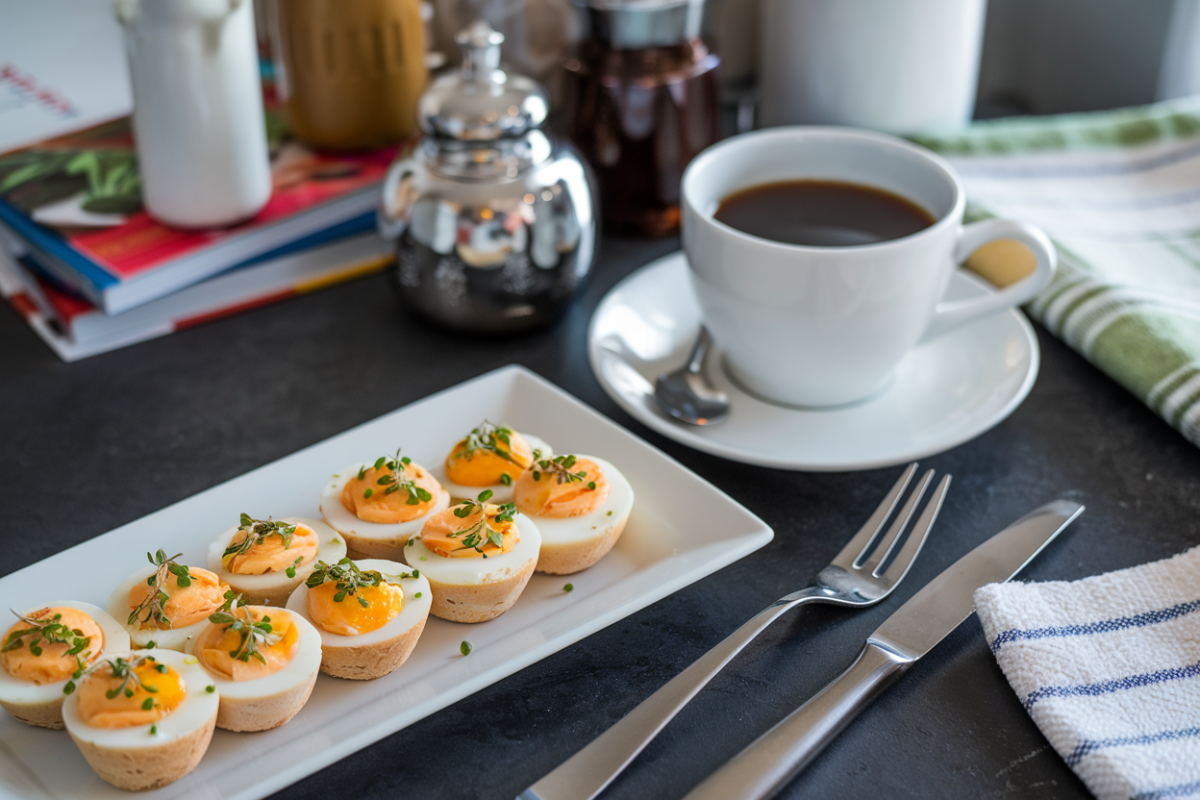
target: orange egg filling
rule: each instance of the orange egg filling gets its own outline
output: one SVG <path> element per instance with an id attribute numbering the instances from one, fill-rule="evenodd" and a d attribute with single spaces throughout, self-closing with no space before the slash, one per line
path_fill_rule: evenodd
<path id="1" fill-rule="evenodd" d="M 236 616 L 258 622 L 267 619 L 271 626 L 271 634 L 280 638 L 272 644 L 257 643 L 254 650 L 262 656 L 262 660 L 252 655 L 246 656 L 244 649 L 244 638 L 241 632 L 229 629 L 229 625 L 213 624 L 205 627 L 196 641 L 194 651 L 201 663 L 210 673 L 235 681 L 254 680 L 280 671 L 291 662 L 299 648 L 299 630 L 293 623 L 290 613 L 284 609 L 259 606 L 237 608 Z"/>
<path id="2" fill-rule="evenodd" d="M 78 687 L 78 712 L 83 722 L 96 728 L 117 729 L 153 723 L 172 713 L 185 700 L 186 688 L 179 674 L 169 666 L 156 661 L 151 656 L 136 661 L 132 671 L 137 680 L 113 677 L 111 665 L 100 667 L 97 671 L 85 677 Z M 107 695 L 114 692 L 111 698 Z"/>
<path id="3" fill-rule="evenodd" d="M 383 583 L 377 586 L 359 587 L 357 594 L 348 594 L 339 602 L 333 599 L 338 592 L 335 582 L 327 582 L 309 589 L 307 597 L 307 610 L 309 618 L 319 627 L 331 633 L 350 636 L 364 634 L 381 628 L 397 616 L 402 610 L 404 598 L 403 589 L 398 585 Z M 366 607 L 361 603 L 360 599 L 366 602 Z"/>
<path id="4" fill-rule="evenodd" d="M 610 486 L 598 464 L 588 459 L 577 459 L 567 471 L 576 475 L 583 473 L 581 480 L 568 480 L 555 471 L 546 471 L 538 469 L 540 462 L 522 474 L 514 485 L 514 501 L 521 512 L 533 516 L 560 518 L 579 516 L 590 513 L 600 506 L 610 493 Z"/>
<path id="5" fill-rule="evenodd" d="M 272 572 L 282 572 L 290 568 L 305 564 L 316 558 L 319 547 L 318 535 L 308 527 L 297 525 L 293 534 L 289 546 L 285 548 L 283 536 L 277 533 L 270 534 L 261 541 L 257 541 L 245 552 L 222 556 L 222 566 L 229 572 L 242 575 L 256 575 Z M 237 546 L 253 535 L 250 531 L 239 529 L 232 537 L 229 547 Z"/>
<path id="6" fill-rule="evenodd" d="M 447 477 L 456 483 L 468 486 L 487 486 L 502 483 L 504 474 L 514 481 L 532 462 L 532 452 L 530 446 L 520 433 L 513 431 L 507 435 L 511 443 L 507 444 L 498 438 L 494 440 L 497 450 L 509 455 L 511 461 L 502 456 L 488 450 L 478 448 L 468 451 L 466 438 L 459 442 L 448 457 L 445 464 Z"/>
<path id="7" fill-rule="evenodd" d="M 476 558 L 510 552 L 520 540 L 520 532 L 513 521 L 497 522 L 496 517 L 500 511 L 500 505 L 485 503 L 482 513 L 477 506 L 468 516 L 460 518 L 454 514 L 454 510 L 462 506 L 454 506 L 432 517 L 424 526 L 420 534 L 422 543 L 431 551 L 440 556 L 452 558 Z M 493 531 L 500 532 L 503 546 L 497 546 L 486 537 Z M 472 532 L 480 537 L 482 553 L 472 545 Z M 482 530 L 479 525 L 483 513 L 487 515 L 487 526 Z"/>
<path id="8" fill-rule="evenodd" d="M 144 622 L 139 626 L 143 629 L 155 628 L 164 629 L 168 627 L 178 629 L 204 620 L 222 605 L 227 587 L 213 572 L 202 568 L 189 567 L 190 585 L 179 587 L 177 576 L 169 573 L 162 587 L 171 597 L 163 603 L 163 611 L 172 624 L 168 626 L 154 621 Z M 134 585 L 129 594 L 129 608 L 131 612 L 139 607 L 157 587 L 152 587 L 144 580 Z"/>
<path id="9" fill-rule="evenodd" d="M 346 484 L 342 493 L 342 503 L 346 509 L 364 521 L 388 524 L 409 521 L 427 513 L 437 501 L 437 495 L 441 490 L 440 484 L 423 467 L 411 461 L 400 473 L 403 479 L 428 492 L 430 500 L 409 504 L 410 495 L 406 488 L 387 493 L 387 485 L 378 483 L 381 478 L 392 473 L 385 465 L 378 470 L 369 467 L 363 471 L 363 477 L 353 476 Z"/>
<path id="10" fill-rule="evenodd" d="M 68 656 L 66 652 L 73 647 L 69 642 L 51 643 L 44 636 L 35 646 L 41 650 L 40 655 L 34 653 L 30 646 L 36 635 L 27 635 L 21 637 L 22 645 L 0 653 L 0 664 L 8 674 L 15 678 L 41 685 L 67 680 L 79 667 L 75 656 Z M 103 633 L 98 624 L 88 615 L 80 610 L 64 607 L 42 608 L 28 615 L 28 620 L 51 621 L 55 615 L 61 615 L 58 623 L 89 638 L 88 648 L 77 655 L 86 667 L 98 657 L 104 645 Z M 2 641 L 6 647 L 16 640 L 11 637 L 14 632 L 31 629 L 34 625 L 21 621 L 8 629 Z"/>

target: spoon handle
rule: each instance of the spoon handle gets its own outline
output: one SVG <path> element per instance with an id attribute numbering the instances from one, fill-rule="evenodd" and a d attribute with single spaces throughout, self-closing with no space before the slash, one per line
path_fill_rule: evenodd
<path id="1" fill-rule="evenodd" d="M 703 368 L 703 364 L 709 348 L 711 344 L 711 338 L 706 326 L 701 324 L 698 335 L 688 356 L 687 371 L 693 374 L 700 374 Z"/>

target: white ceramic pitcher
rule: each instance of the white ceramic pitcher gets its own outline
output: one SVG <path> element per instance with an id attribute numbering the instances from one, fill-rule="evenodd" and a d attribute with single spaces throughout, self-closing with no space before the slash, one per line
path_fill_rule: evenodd
<path id="1" fill-rule="evenodd" d="M 166 225 L 184 228 L 204 228 L 230 225 L 250 218 L 263 208 L 271 195 L 271 179 L 251 0 L 117 0 L 114 9 L 125 30 L 134 98 L 133 124 L 147 213 Z"/>

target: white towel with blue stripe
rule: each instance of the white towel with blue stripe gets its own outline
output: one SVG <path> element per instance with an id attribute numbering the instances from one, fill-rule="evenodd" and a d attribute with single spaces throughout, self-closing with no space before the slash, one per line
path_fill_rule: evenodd
<path id="1" fill-rule="evenodd" d="M 974 598 L 987 640 L 1006 678 L 1043 734 L 1099 800 L 1181 800 L 1200 797 L 1200 550 L 1200 546 L 1170 559 L 1070 582 L 992 584 L 979 589 Z"/>

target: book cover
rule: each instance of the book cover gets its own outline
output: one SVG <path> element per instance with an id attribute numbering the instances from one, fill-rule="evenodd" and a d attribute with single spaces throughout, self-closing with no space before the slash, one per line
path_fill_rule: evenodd
<path id="1" fill-rule="evenodd" d="M 271 141 L 273 194 L 266 207 L 249 222 L 219 230 L 187 231 L 169 228 L 154 221 L 142 208 L 137 166 L 128 116 L 0 155 L 0 221 L 20 238 L 50 272 L 108 313 L 117 313 L 156 298 L 354 218 L 374 215 L 377 189 L 398 148 L 356 153 L 317 153 L 290 139 L 276 108 L 268 108 L 268 130 Z"/>

